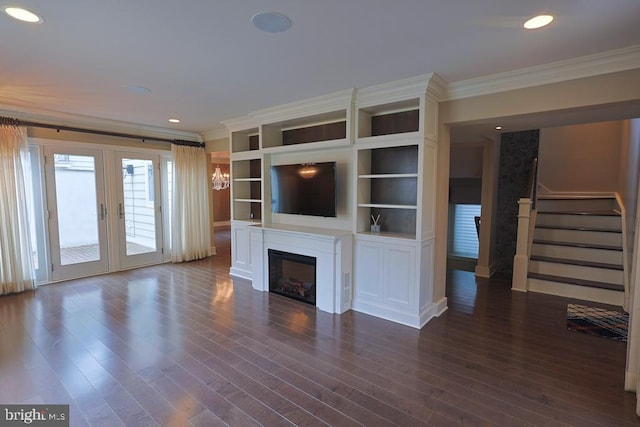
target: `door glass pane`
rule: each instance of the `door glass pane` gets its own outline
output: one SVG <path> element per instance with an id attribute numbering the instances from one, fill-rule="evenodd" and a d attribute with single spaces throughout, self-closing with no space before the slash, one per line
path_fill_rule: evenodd
<path id="1" fill-rule="evenodd" d="M 55 187 L 57 204 L 58 227 L 61 264 L 66 265 L 100 260 L 96 184 L 95 157 L 87 156 L 63 154 L 54 154 Z"/>
<path id="2" fill-rule="evenodd" d="M 154 167 L 153 162 L 149 160 L 122 158 L 122 170 L 124 205 L 120 209 L 120 215 L 124 217 L 125 225 L 126 251 L 127 256 L 152 252 L 156 252 L 156 233 Z"/>

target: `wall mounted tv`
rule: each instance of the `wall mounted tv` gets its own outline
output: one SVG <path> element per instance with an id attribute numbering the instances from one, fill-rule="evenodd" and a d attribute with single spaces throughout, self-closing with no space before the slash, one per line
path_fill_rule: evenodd
<path id="1" fill-rule="evenodd" d="M 326 217 L 336 217 L 336 162 L 324 162 L 320 163 L 313 163 L 278 165 L 271 166 L 271 205 L 273 213 L 293 214 Z"/>

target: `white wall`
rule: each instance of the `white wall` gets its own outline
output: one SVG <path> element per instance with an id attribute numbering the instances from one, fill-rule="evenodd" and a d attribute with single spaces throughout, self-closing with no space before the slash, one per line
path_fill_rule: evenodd
<path id="1" fill-rule="evenodd" d="M 460 144 L 452 143 L 451 147 L 450 162 L 450 178 L 482 178 L 483 158 L 483 148 L 480 144 Z"/>
<path id="2" fill-rule="evenodd" d="M 555 192 L 618 192 L 622 190 L 619 176 L 621 153 L 623 146 L 624 121 L 616 121 L 541 129 L 539 147 L 539 182 L 549 189 Z"/>
<path id="3" fill-rule="evenodd" d="M 620 161 L 620 173 L 619 178 L 621 191 L 620 194 L 625 207 L 628 259 L 630 267 L 633 264 L 636 221 L 638 198 L 638 193 L 640 186 L 640 118 L 625 121 L 623 129 L 623 143 Z"/>

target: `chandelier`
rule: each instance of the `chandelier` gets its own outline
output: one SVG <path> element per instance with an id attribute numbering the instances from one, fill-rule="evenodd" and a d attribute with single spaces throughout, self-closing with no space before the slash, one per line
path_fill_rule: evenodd
<path id="1" fill-rule="evenodd" d="M 212 188 L 218 191 L 223 190 L 229 188 L 230 182 L 228 173 L 222 173 L 218 165 L 217 164 L 215 170 L 212 176 Z"/>

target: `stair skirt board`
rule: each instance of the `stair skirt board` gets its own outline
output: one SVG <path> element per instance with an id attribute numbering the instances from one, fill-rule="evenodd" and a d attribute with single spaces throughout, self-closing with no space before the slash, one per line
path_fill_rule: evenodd
<path id="1" fill-rule="evenodd" d="M 609 250 L 593 248 L 538 243 L 534 242 L 532 248 L 531 256 L 539 256 L 571 259 L 590 262 L 600 262 L 604 263 L 617 264 L 621 265 L 623 261 L 622 251 L 618 250 Z"/>
<path id="2" fill-rule="evenodd" d="M 536 225 L 547 226 L 585 227 L 603 228 L 608 229 L 620 229 L 621 225 L 621 220 L 620 216 L 584 215 L 580 215 L 564 213 L 549 213 L 537 212 Z"/>
<path id="3" fill-rule="evenodd" d="M 623 286 L 623 271 L 611 269 L 576 265 L 558 263 L 542 261 L 531 260 L 529 264 L 529 272 L 534 273 L 586 280 L 615 284 Z"/>
<path id="4" fill-rule="evenodd" d="M 605 289 L 595 288 L 556 282 L 532 278 L 527 278 L 527 285 L 528 291 L 541 293 L 558 296 L 583 300 L 587 301 L 596 302 L 618 306 L 622 306 L 624 301 L 624 292 Z"/>

